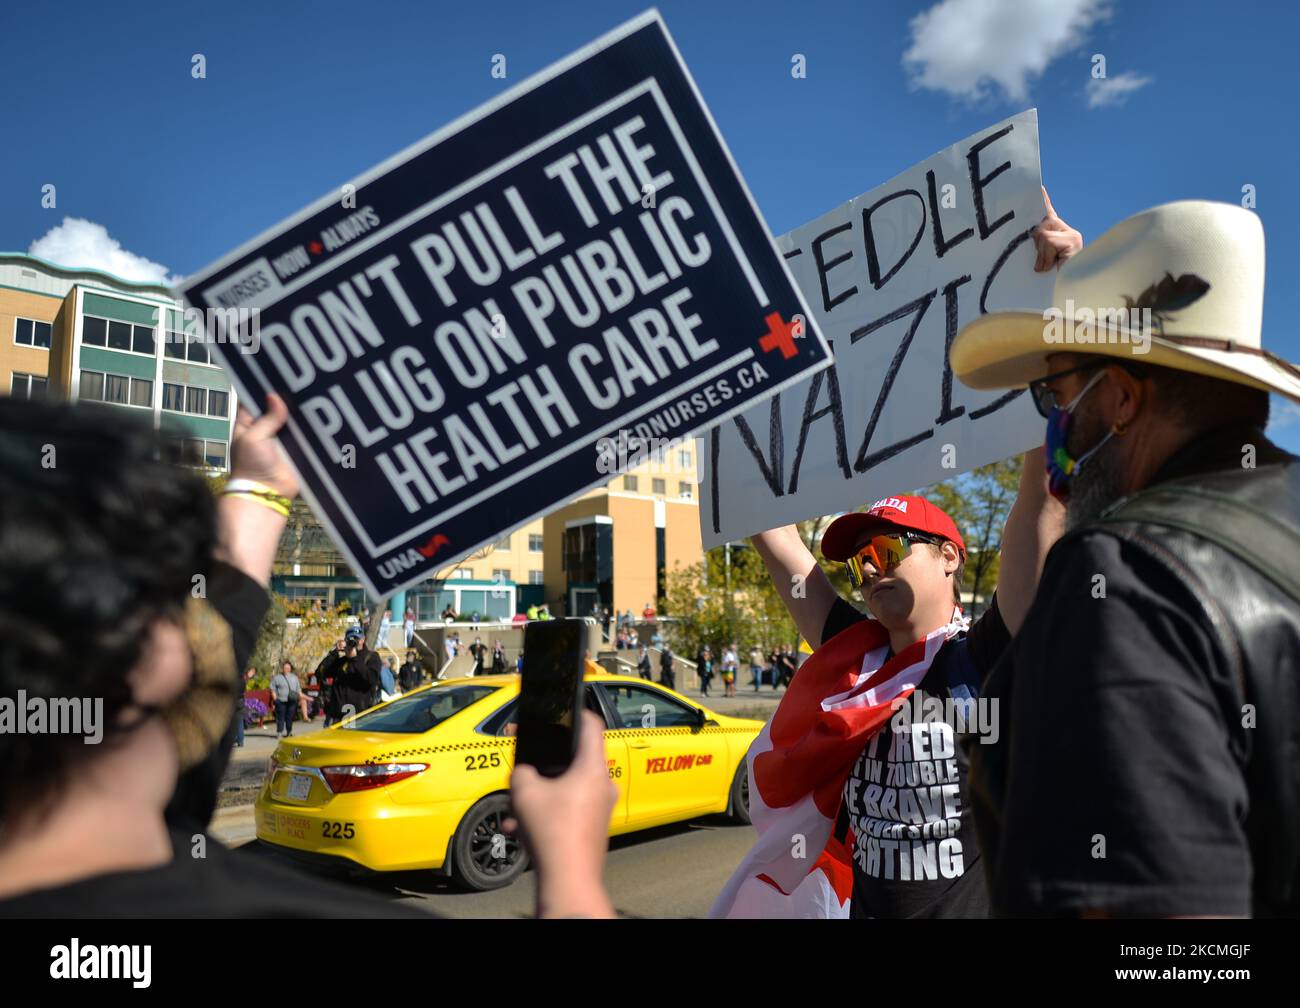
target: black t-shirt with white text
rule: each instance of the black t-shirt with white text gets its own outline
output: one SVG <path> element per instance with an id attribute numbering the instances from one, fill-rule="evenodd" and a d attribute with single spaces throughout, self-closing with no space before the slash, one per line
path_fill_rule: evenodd
<path id="1" fill-rule="evenodd" d="M 978 701 L 981 680 L 1010 641 L 995 601 L 967 633 L 955 636 L 941 647 L 921 683 L 880 732 L 867 744 L 846 781 L 841 822 L 853 830 L 853 889 L 849 915 L 854 918 L 988 917 L 989 903 L 967 788 L 969 766 L 961 735 L 996 736 L 996 714 Z M 823 641 L 868 617 L 840 599 L 835 603 L 823 629 Z"/>

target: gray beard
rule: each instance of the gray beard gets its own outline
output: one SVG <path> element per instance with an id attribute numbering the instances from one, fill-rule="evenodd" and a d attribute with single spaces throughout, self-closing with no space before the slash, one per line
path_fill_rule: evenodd
<path id="1" fill-rule="evenodd" d="M 1070 494 L 1066 507 L 1066 529 L 1071 530 L 1092 522 L 1109 506 L 1122 496 L 1121 468 L 1117 456 L 1117 439 L 1113 438 L 1103 446 L 1076 471 L 1070 483 Z"/>

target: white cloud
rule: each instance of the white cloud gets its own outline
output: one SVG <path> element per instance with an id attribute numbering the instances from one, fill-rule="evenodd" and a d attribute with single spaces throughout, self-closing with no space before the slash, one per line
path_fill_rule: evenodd
<path id="1" fill-rule="evenodd" d="M 1151 82 L 1154 78 L 1140 74 L 1134 71 L 1126 71 L 1117 75 L 1099 79 L 1094 78 L 1089 80 L 1086 87 L 1087 104 L 1089 108 L 1100 108 L 1120 105 L 1126 101 L 1129 94 L 1138 90 Z"/>
<path id="2" fill-rule="evenodd" d="M 30 245 L 28 253 L 55 264 L 71 268 L 91 268 L 101 270 L 125 280 L 173 285 L 179 282 L 182 277 L 169 274 L 167 267 L 123 248 L 120 242 L 112 238 L 104 226 L 85 219 L 65 217 L 62 222 Z"/>
<path id="3" fill-rule="evenodd" d="M 1081 44 L 1092 27 L 1110 15 L 1108 0 L 944 0 L 911 19 L 911 45 L 902 59 L 914 86 L 942 92 L 952 97 L 975 101 L 1000 90 L 1012 102 L 1022 102 L 1027 98 L 1029 81 L 1041 75 L 1054 59 Z"/>
<path id="4" fill-rule="evenodd" d="M 1300 404 L 1279 395 L 1273 395 L 1271 398 L 1269 422 L 1267 428 L 1270 433 L 1275 430 L 1291 427 L 1300 424 Z"/>

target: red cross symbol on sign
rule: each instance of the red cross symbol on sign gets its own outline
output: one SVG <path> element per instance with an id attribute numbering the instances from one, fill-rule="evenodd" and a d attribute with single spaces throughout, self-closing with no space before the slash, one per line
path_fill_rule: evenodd
<path id="1" fill-rule="evenodd" d="M 779 349 L 784 359 L 789 359 L 797 355 L 797 349 L 793 339 L 796 334 L 801 334 L 802 327 L 798 321 L 786 325 L 780 313 L 769 313 L 765 318 L 769 331 L 758 339 L 759 347 L 766 352 Z"/>

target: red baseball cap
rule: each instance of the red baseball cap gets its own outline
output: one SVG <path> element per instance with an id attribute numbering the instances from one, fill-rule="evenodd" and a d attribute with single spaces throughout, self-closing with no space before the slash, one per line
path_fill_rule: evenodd
<path id="1" fill-rule="evenodd" d="M 940 508 L 922 497 L 913 496 L 886 497 L 874 503 L 868 510 L 841 515 L 827 529 L 822 538 L 821 551 L 827 559 L 841 562 L 848 559 L 864 536 L 881 534 L 900 529 L 920 532 L 951 541 L 957 546 L 963 560 L 967 557 L 964 541 L 951 517 Z"/>

